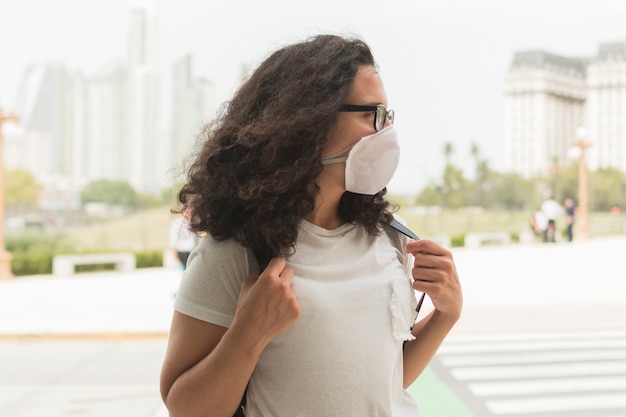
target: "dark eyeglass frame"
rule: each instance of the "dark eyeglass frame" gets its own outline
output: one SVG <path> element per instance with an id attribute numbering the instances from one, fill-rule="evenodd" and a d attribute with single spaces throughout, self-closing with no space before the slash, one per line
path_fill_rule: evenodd
<path id="1" fill-rule="evenodd" d="M 376 132 L 377 132 L 383 129 L 388 119 L 392 125 L 394 122 L 395 114 L 393 110 L 389 109 L 389 111 L 383 104 L 373 105 L 359 105 L 345 104 L 341 106 L 339 112 L 375 112 L 373 126 Z"/>

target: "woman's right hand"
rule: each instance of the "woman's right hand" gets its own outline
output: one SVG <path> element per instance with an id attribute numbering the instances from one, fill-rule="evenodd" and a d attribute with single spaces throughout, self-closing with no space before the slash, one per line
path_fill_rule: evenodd
<path id="1" fill-rule="evenodd" d="M 254 272 L 242 285 L 233 326 L 237 323 L 245 328 L 249 336 L 265 345 L 288 329 L 296 320 L 301 312 L 293 287 L 293 270 L 286 266 L 285 258 L 277 257 L 272 259 L 262 273 Z"/>

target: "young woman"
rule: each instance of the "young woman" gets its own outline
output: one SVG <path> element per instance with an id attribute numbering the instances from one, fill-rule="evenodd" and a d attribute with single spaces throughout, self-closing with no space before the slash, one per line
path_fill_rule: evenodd
<path id="1" fill-rule="evenodd" d="M 361 40 L 324 35 L 282 48 L 268 57 L 239 89 L 221 117 L 203 131 L 203 145 L 188 172 L 188 181 L 179 194 L 180 203 L 192 208 L 191 228 L 208 235 L 192 253 L 176 299 L 167 354 L 162 368 L 161 387 L 163 399 L 171 416 L 233 416 L 246 394 L 245 416 L 416 416 L 417 404 L 405 390 L 421 373 L 461 314 L 462 293 L 451 253 L 428 240 L 408 240 L 386 226 L 394 219 L 384 193 L 398 163 L 399 147 L 382 81 L 369 47 Z M 429 294 L 435 310 L 415 324 L 415 290 Z M 256 259 L 272 258 L 261 273 Z"/>

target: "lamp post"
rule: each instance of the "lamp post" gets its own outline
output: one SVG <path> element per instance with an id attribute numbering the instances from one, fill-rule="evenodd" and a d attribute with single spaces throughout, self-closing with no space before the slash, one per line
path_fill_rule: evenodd
<path id="1" fill-rule="evenodd" d="M 4 231 L 4 177 L 3 154 L 3 145 L 4 147 L 2 128 L 5 122 L 18 122 L 18 117 L 13 114 L 5 116 L 3 111 L 0 107 L 0 279 L 5 279 L 14 278 L 11 272 L 10 263 L 11 255 L 5 250 Z"/>
<path id="2" fill-rule="evenodd" d="M 584 240 L 588 240 L 590 236 L 588 217 L 589 212 L 588 195 L 588 188 L 587 169 L 585 157 L 586 149 L 592 145 L 586 141 L 586 129 L 583 127 L 578 127 L 576 134 L 577 138 L 572 145 L 580 150 L 579 159 L 578 196 L 578 208 L 577 219 L 575 225 L 575 239 Z"/>

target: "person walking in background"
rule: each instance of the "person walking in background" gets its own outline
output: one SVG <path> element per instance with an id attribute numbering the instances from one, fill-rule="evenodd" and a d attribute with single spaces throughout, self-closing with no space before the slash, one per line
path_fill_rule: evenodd
<path id="1" fill-rule="evenodd" d="M 176 298 L 168 345 L 161 373 L 161 394 L 171 416 L 233 416 L 245 399 L 245 417 L 416 416 L 419 412 L 415 399 L 406 390 L 424 370 L 460 316 L 462 305 L 461 286 L 451 252 L 430 240 L 411 240 L 390 229 L 395 209 L 383 196 L 399 162 L 399 144 L 381 77 L 370 48 L 361 39 L 322 35 L 279 49 L 266 58 L 241 86 L 219 118 L 203 129 L 202 139 L 178 199 L 192 207 L 191 228 L 206 235 L 191 255 Z M 418 321 L 416 290 L 429 295 L 434 309 Z"/>
<path id="2" fill-rule="evenodd" d="M 547 220 L 547 230 L 546 237 L 543 241 L 550 242 L 556 242 L 556 219 L 561 215 L 563 211 L 561 205 L 550 196 L 549 198 L 544 201 L 541 205 L 541 211 L 544 215 Z"/>
<path id="3" fill-rule="evenodd" d="M 546 217 L 540 209 L 537 209 L 533 214 L 531 218 L 531 226 L 533 231 L 535 235 L 541 237 L 542 241 L 545 242 L 547 241 L 547 233 L 548 223 Z"/>
<path id="4" fill-rule="evenodd" d="M 566 217 L 567 227 L 567 238 L 570 243 L 573 239 L 573 231 L 575 211 L 575 207 L 573 199 L 569 198 L 565 198 L 565 208 L 567 219 Z"/>
<path id="5" fill-rule="evenodd" d="M 188 258 L 192 250 L 196 247 L 198 240 L 197 235 L 190 229 L 189 220 L 191 212 L 190 207 L 186 206 L 176 218 L 171 222 L 169 233 L 169 247 L 184 272 L 186 268 Z"/>

